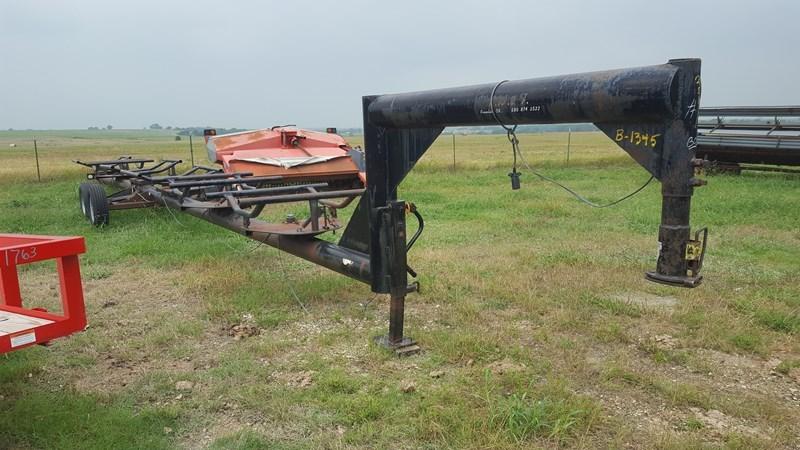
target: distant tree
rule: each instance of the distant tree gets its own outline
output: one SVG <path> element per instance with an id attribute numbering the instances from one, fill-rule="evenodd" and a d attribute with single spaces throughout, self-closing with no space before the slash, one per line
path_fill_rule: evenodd
<path id="1" fill-rule="evenodd" d="M 173 128 L 172 126 L 168 126 L 164 128 L 167 130 L 172 130 Z"/>
<path id="2" fill-rule="evenodd" d="M 177 135 L 176 135 L 174 140 L 176 141 L 180 141 L 182 140 L 181 136 Z"/>
<path id="3" fill-rule="evenodd" d="M 153 123 L 155 124 L 152 124 L 148 127 L 152 130 L 161 130 L 162 128 L 162 126 L 157 123 Z"/>
<path id="4" fill-rule="evenodd" d="M 8 131 L 14 131 L 14 129 L 12 128 L 8 128 Z"/>
<path id="5" fill-rule="evenodd" d="M 111 125 L 107 125 L 106 128 L 108 130 L 112 130 L 113 128 L 113 126 Z"/>

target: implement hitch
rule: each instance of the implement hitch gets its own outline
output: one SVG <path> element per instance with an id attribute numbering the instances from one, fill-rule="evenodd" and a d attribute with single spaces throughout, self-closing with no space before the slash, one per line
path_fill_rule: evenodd
<path id="1" fill-rule="evenodd" d="M 423 222 L 414 205 L 398 199 L 398 186 L 446 126 L 460 126 L 544 124 L 592 122 L 661 183 L 662 205 L 658 258 L 655 270 L 646 273 L 647 280 L 683 287 L 695 287 L 703 280 L 700 274 L 707 241 L 707 229 L 690 234 L 690 208 L 694 187 L 704 183 L 694 178 L 698 112 L 701 91 L 699 59 L 679 59 L 660 65 L 495 83 L 429 91 L 362 97 L 365 152 L 351 148 L 339 136 L 283 127 L 219 136 L 212 129 L 205 132 L 209 154 L 223 168 L 195 167 L 180 175 L 175 173 L 176 161 L 165 161 L 148 168 L 149 160 L 128 159 L 81 163 L 94 169 L 91 179 L 120 186 L 124 190 L 101 202 L 95 191 L 87 188 L 85 213 L 97 224 L 107 224 L 107 210 L 156 204 L 180 210 L 369 284 L 374 293 L 390 294 L 389 333 L 377 341 L 403 355 L 420 350 L 403 332 L 405 296 L 418 289 L 418 283 L 409 283 L 408 275 L 417 276 L 408 264 L 407 253 L 423 228 Z M 310 218 L 300 224 L 293 216 L 276 225 L 257 218 L 267 204 L 309 201 Z M 358 198 L 359 202 L 338 244 L 316 238 L 316 234 L 340 228 L 335 211 Z M 406 235 L 406 214 L 413 213 L 419 222 L 418 232 L 408 241 Z M 106 215 L 93 219 L 98 210 Z"/>

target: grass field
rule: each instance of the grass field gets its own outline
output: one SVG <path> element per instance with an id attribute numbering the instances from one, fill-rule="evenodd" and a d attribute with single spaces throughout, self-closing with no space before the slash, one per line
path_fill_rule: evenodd
<path id="1" fill-rule="evenodd" d="M 746 172 L 740 176 L 711 176 L 693 199 L 693 225 L 711 228 L 702 287 L 686 290 L 647 283 L 642 273 L 655 265 L 660 204 L 658 183 L 616 207 L 596 211 L 522 170 L 522 190 L 511 192 L 508 178 L 511 156 L 505 136 L 457 136 L 454 171 L 451 135 L 441 137 L 403 184 L 400 197 L 416 203 L 426 220 L 426 231 L 408 257 L 421 277 L 422 291 L 407 300 L 406 329 L 424 348 L 421 354 L 400 360 L 370 343 L 373 336 L 385 333 L 389 303 L 362 284 L 188 216 L 157 209 L 114 212 L 109 228 L 90 228 L 79 211 L 75 192 L 84 172 L 69 160 L 129 155 L 189 158 L 188 141 L 175 142 L 167 132 L 38 132 L 43 182 L 37 183 L 29 132 L 0 132 L 0 232 L 85 235 L 89 251 L 81 258 L 90 327 L 84 332 L 51 344 L 0 356 L 0 448 L 213 448 L 218 449 L 303 448 L 798 448 L 800 438 L 800 176 Z M 566 134 L 520 135 L 525 159 L 598 202 L 608 202 L 638 187 L 648 176 L 609 140 L 596 133 L 573 133 L 569 165 L 565 161 Z M 21 273 L 26 305 L 54 306 L 57 285 L 52 265 L 35 265 Z M 195 141 L 195 160 L 205 162 L 204 149 Z"/>

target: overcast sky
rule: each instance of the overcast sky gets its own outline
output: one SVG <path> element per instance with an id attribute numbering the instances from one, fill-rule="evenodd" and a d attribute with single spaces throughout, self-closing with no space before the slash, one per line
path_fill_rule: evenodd
<path id="1" fill-rule="evenodd" d="M 800 14 L 800 1 L 666 1 L 413 1 L 197 1 L 114 1 L 0 0 L 0 128 L 81 128 L 111 124 L 118 128 L 140 128 L 155 122 L 176 126 L 204 125 L 252 128 L 291 123 L 307 127 L 361 127 L 360 96 L 661 63 L 671 58 L 696 57 L 703 58 L 703 106 L 800 104 L 800 34 L 797 23 Z"/>

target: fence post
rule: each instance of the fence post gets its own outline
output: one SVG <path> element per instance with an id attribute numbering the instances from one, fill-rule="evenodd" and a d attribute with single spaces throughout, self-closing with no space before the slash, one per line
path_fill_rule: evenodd
<path id="1" fill-rule="evenodd" d="M 452 133 L 453 158 L 453 171 L 457 170 L 456 169 L 456 135 L 454 130 Z"/>
<path id="2" fill-rule="evenodd" d="M 189 136 L 190 150 L 190 154 L 191 166 L 194 167 L 193 145 L 191 130 Z"/>
<path id="3" fill-rule="evenodd" d="M 35 137 L 34 137 L 33 141 L 34 147 L 36 165 L 37 173 L 37 179 L 40 183 L 41 181 L 40 166 L 39 162 L 38 151 L 37 141 Z"/>
<path id="4" fill-rule="evenodd" d="M 568 165 L 570 157 L 571 137 L 571 128 L 568 128 L 568 140 L 567 147 L 566 160 L 566 164 Z"/>

